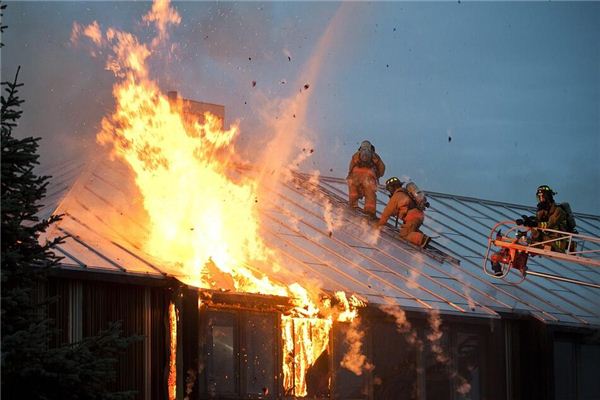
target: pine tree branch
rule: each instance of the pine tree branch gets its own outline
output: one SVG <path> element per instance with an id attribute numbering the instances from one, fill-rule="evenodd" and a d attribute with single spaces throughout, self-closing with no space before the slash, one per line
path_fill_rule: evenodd
<path id="1" fill-rule="evenodd" d="M 12 82 L 6 81 L 0 84 L 7 87 L 5 89 L 8 94 L 8 97 L 1 96 L 1 116 L 2 132 L 4 133 L 6 128 L 11 128 L 16 126 L 16 121 L 22 116 L 22 110 L 18 109 L 24 101 L 18 98 L 18 88 L 24 85 L 18 82 L 18 76 L 21 68 L 19 65 L 14 79 Z"/>

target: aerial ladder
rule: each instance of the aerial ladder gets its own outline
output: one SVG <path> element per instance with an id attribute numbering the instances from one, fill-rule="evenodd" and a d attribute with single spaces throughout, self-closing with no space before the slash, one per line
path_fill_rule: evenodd
<path id="1" fill-rule="evenodd" d="M 532 271 L 527 268 L 527 261 L 529 257 L 546 257 L 592 267 L 600 267 L 600 238 L 584 235 L 574 232 L 566 232 L 550 229 L 535 227 L 529 227 L 518 224 L 514 221 L 502 221 L 493 226 L 490 232 L 483 262 L 483 269 L 486 275 L 498 279 L 507 279 L 512 268 L 520 269 L 521 275 L 517 283 L 523 282 L 528 274 L 542 277 L 591 287 L 600 288 L 600 283 L 588 282 L 538 271 Z M 539 231 L 544 238 L 550 237 L 550 239 L 539 241 L 532 241 L 531 236 L 533 230 Z M 500 263 L 501 271 L 496 272 L 491 269 L 492 257 Z M 502 227 L 506 229 L 503 233 Z"/>

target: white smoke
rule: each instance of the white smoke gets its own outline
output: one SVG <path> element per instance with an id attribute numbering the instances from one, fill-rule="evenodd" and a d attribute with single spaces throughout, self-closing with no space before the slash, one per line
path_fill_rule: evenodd
<path id="1" fill-rule="evenodd" d="M 349 347 L 347 352 L 340 363 L 341 366 L 349 370 L 359 377 L 363 372 L 372 370 L 374 368 L 373 364 L 369 363 L 365 355 L 361 353 L 363 339 L 365 334 L 363 330 L 360 329 L 360 319 L 357 317 L 352 320 L 346 332 L 345 340 Z"/>

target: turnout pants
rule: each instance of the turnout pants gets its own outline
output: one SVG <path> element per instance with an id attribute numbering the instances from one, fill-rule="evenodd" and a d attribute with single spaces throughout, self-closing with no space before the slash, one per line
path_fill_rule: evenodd
<path id="1" fill-rule="evenodd" d="M 365 204 L 364 211 L 369 214 L 375 216 L 376 206 L 376 199 L 377 181 L 374 173 L 372 169 L 368 168 L 355 167 L 350 175 L 348 179 L 349 199 L 349 205 L 354 208 L 358 208 L 358 200 L 364 197 L 365 199 Z"/>
<path id="2" fill-rule="evenodd" d="M 420 210 L 415 208 L 408 211 L 407 215 L 404 217 L 403 224 L 400 229 L 399 234 L 400 237 L 418 246 L 423 246 L 427 238 L 419 229 L 424 221 L 424 212 Z"/>

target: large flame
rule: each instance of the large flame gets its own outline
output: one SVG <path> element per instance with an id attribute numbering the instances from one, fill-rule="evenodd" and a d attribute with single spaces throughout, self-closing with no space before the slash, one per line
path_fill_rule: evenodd
<path id="1" fill-rule="evenodd" d="M 201 288 L 224 288 L 242 292 L 278 295 L 292 298 L 296 307 L 290 315 L 282 317 L 282 332 L 284 339 L 284 388 L 298 396 L 306 395 L 305 372 L 328 346 L 330 329 L 334 320 L 349 321 L 356 317 L 357 308 L 365 305 L 355 297 L 348 299 L 342 291 L 335 294 L 335 307 L 330 301 L 315 302 L 319 297 L 318 288 L 306 288 L 297 283 L 286 286 L 272 281 L 265 270 L 255 267 L 268 265 L 275 270 L 281 269 L 275 253 L 264 243 L 259 233 L 260 223 L 257 202 L 260 187 L 258 178 L 236 172 L 235 140 L 239 132 L 237 125 L 224 130 L 221 118 L 209 113 L 199 116 L 185 114 L 183 100 L 166 97 L 151 77 L 146 62 L 163 39 L 167 37 L 167 26 L 180 23 L 180 17 L 166 0 L 156 2 L 143 21 L 156 24 L 158 35 L 149 45 L 140 42 L 134 35 L 109 28 L 104 34 L 96 21 L 86 28 L 75 23 L 72 40 L 84 35 L 97 46 L 109 47 L 111 54 L 106 65 L 118 79 L 113 88 L 116 107 L 113 113 L 103 119 L 101 129 L 97 136 L 98 142 L 110 147 L 114 156 L 126 162 L 134 173 L 136 185 L 143 198 L 143 205 L 148 217 L 148 236 L 140 240 L 146 252 L 171 266 L 178 279 Z"/>
<path id="2" fill-rule="evenodd" d="M 243 265 L 254 260 L 266 261 L 271 255 L 258 234 L 259 225 L 256 206 L 256 183 L 239 177 L 235 179 L 230 175 L 233 167 L 228 161 L 232 147 L 231 142 L 239 132 L 236 126 L 223 132 L 219 118 L 208 113 L 204 115 L 205 122 L 187 123 L 181 111 L 181 103 L 170 102 L 151 81 L 130 77 L 115 87 L 114 94 L 118 107 L 112 116 L 104 119 L 98 138 L 100 143 L 111 144 L 117 156 L 125 160 L 135 172 L 135 181 L 143 197 L 143 203 L 150 220 L 149 236 L 145 244 L 145 251 L 158 258 L 177 265 L 180 270 L 180 278 L 198 287 L 211 288 L 209 267 L 214 266 L 224 273 L 231 275 L 235 290 L 267 294 L 288 295 L 286 288 L 272 283 L 265 276 L 257 277 Z"/>

